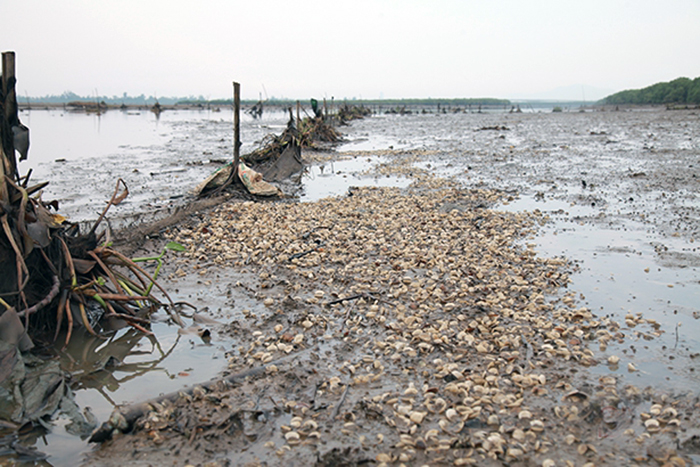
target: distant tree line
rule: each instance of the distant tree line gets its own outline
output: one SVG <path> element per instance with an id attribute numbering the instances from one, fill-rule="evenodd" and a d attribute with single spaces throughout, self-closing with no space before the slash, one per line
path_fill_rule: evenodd
<path id="1" fill-rule="evenodd" d="M 609 105 L 632 104 L 640 104 L 644 105 L 653 104 L 700 104 L 700 77 L 693 79 L 682 77 L 669 82 L 660 82 L 642 89 L 634 90 L 626 90 L 608 96 L 602 100 L 602 103 Z"/>
<path id="2" fill-rule="evenodd" d="M 491 105 L 510 105 L 510 101 L 506 99 L 488 98 L 452 98 L 446 99 L 430 98 L 424 99 L 390 99 L 366 100 L 352 101 L 354 105 L 357 102 L 366 105 L 412 106 L 421 105 L 434 106 L 438 105 L 451 106 L 464 106 L 473 105 L 475 106 L 482 105 L 486 106 Z"/>
<path id="3" fill-rule="evenodd" d="M 142 94 L 138 96 L 130 96 L 126 93 L 120 96 L 100 96 L 96 95 L 90 96 L 82 96 L 70 91 L 66 91 L 59 95 L 50 95 L 38 97 L 24 97 L 18 96 L 18 102 L 23 103 L 28 102 L 32 104 L 60 104 L 72 102 L 103 102 L 110 105 L 152 105 L 158 102 L 163 105 L 173 105 L 185 99 L 207 101 L 203 96 L 196 97 L 194 96 L 186 98 L 178 97 L 162 97 L 146 96 Z"/>
<path id="4" fill-rule="evenodd" d="M 175 97 L 155 97 L 142 94 L 138 96 L 131 96 L 126 93 L 120 96 L 81 96 L 69 90 L 59 95 L 50 95 L 38 97 L 19 97 L 18 101 L 33 104 L 59 104 L 73 102 L 103 102 L 110 105 L 152 105 L 158 102 L 162 105 L 232 105 L 232 99 L 208 99 L 203 96 Z M 399 106 L 435 106 L 439 105 L 446 106 L 486 106 L 511 105 L 510 101 L 506 99 L 486 98 L 451 98 L 441 99 L 437 98 L 409 99 L 353 99 L 333 99 L 334 104 L 350 103 L 354 105 Z M 292 106 L 296 104 L 296 99 L 280 98 L 273 97 L 266 100 L 266 104 L 277 106 Z M 242 105 L 253 105 L 257 100 L 243 100 Z M 327 99 L 329 105 L 332 99 Z M 310 99 L 300 101 L 305 102 Z"/>
<path id="5" fill-rule="evenodd" d="M 481 105 L 487 106 L 502 105 L 511 105 L 510 101 L 506 99 L 486 98 L 451 98 L 441 99 L 437 98 L 385 99 L 362 99 L 352 98 L 350 99 L 334 99 L 332 100 L 335 105 L 346 103 L 353 105 L 402 106 L 420 106 L 418 105 L 431 106 L 441 105 L 448 106 L 465 106 L 472 105 L 476 106 Z M 178 101 L 179 104 L 190 104 L 232 105 L 232 99 L 201 100 L 188 98 Z M 281 98 L 273 97 L 265 101 L 268 105 L 283 106 L 289 106 L 297 104 L 295 99 Z M 252 100 L 244 100 L 241 104 L 252 104 L 257 101 Z M 300 99 L 300 102 L 306 102 L 311 99 Z M 331 104 L 331 99 L 327 99 L 327 103 Z"/>

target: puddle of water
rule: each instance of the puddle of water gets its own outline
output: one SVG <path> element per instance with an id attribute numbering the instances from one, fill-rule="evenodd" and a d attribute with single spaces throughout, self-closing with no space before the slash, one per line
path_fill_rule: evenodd
<path id="1" fill-rule="evenodd" d="M 180 328 L 168 321 L 166 311 L 158 311 L 153 317 L 152 331 L 155 335 L 150 337 L 129 328 L 121 329 L 106 339 L 92 336 L 85 332 L 74 333 L 67 349 L 61 350 L 62 344 L 57 344 L 55 350 L 61 361 L 62 367 L 72 374 L 70 382 L 75 401 L 81 410 L 88 409 L 100 423 L 108 419 L 115 406 L 140 402 L 218 377 L 227 365 L 226 352 L 235 347 L 235 340 L 227 334 L 221 335 L 216 332 L 218 325 L 201 324 L 211 332 L 210 338 L 202 338 L 195 334 L 178 332 Z M 263 316 L 263 307 L 242 290 L 231 285 L 239 281 L 244 282 L 251 279 L 222 270 L 215 286 L 209 287 L 208 282 L 193 276 L 173 283 L 165 279 L 160 282 L 168 290 L 174 302 L 185 301 L 197 307 L 202 315 L 226 323 L 243 318 L 242 309 L 248 309 Z M 48 455 L 48 465 L 79 465 L 83 454 L 92 448 L 85 440 L 70 431 L 70 418 L 59 414 L 51 423 L 51 431 L 34 439 L 33 444 L 37 450 Z M 182 318 L 187 327 L 193 323 L 192 319 Z M 59 336 L 58 343 L 64 342 L 64 336 Z"/>
<path id="2" fill-rule="evenodd" d="M 627 221 L 622 228 L 606 229 L 594 224 L 573 220 L 577 216 L 585 217 L 595 214 L 595 209 L 586 206 L 572 205 L 560 200 L 537 200 L 525 195 L 501 209 L 513 212 L 538 209 L 552 220 L 536 238 L 537 249 L 544 257 L 563 256 L 576 261 L 579 270 L 571 275 L 572 282 L 568 288 L 581 294 L 583 303 L 599 317 L 612 316 L 621 326 L 627 340 L 621 345 L 611 344 L 601 358 L 615 354 L 622 358 L 617 368 L 601 365 L 590 369 L 595 373 L 615 373 L 629 383 L 644 387 L 650 385 L 681 391 L 695 390 L 700 380 L 700 320 L 696 318 L 700 296 L 699 270 L 695 267 L 667 267 L 659 264 L 659 256 L 653 245 L 662 243 L 671 249 L 682 249 L 692 245 L 680 239 L 672 241 L 650 231 L 643 224 Z M 631 327 L 625 326 L 625 316 L 638 313 L 661 324 L 662 335 L 651 338 L 654 330 L 648 323 Z M 633 363 L 640 371 L 627 372 L 627 362 Z"/>
<path id="3" fill-rule="evenodd" d="M 59 201 L 62 214 L 74 221 L 96 219 L 113 191 L 117 178 L 123 178 L 130 190 L 130 196 L 121 204 L 110 210 L 111 217 L 116 218 L 136 212 L 152 212 L 176 204 L 173 200 L 178 199 L 187 194 L 225 161 L 232 159 L 232 110 L 227 107 L 218 112 L 203 110 L 180 110 L 164 111 L 158 119 L 151 111 L 131 112 L 111 110 L 101 115 L 69 112 L 61 110 L 34 110 L 22 113 L 21 118 L 31 131 L 31 146 L 28 160 L 20 163 L 21 174 L 33 167 L 32 182 L 47 180 L 51 182 L 44 190 L 43 199 Z M 242 153 L 251 151 L 268 134 L 285 125 L 288 117 L 285 112 L 266 112 L 262 119 L 256 120 L 245 114 L 241 116 Z"/>
<path id="4" fill-rule="evenodd" d="M 323 198 L 344 195 L 351 186 L 362 187 L 367 186 L 404 188 L 410 185 L 410 180 L 404 177 L 386 176 L 373 176 L 373 167 L 381 163 L 384 158 L 374 156 L 370 157 L 359 157 L 306 167 L 303 179 L 303 193 L 300 197 L 300 201 L 316 201 Z"/>
<path id="5" fill-rule="evenodd" d="M 128 328 L 119 331 L 109 338 L 109 343 L 86 334 L 72 336 L 70 346 L 64 351 L 59 351 L 63 368 L 71 372 L 71 386 L 74 392 L 74 399 L 82 411 L 88 409 L 100 423 L 108 419 L 115 406 L 139 402 L 216 377 L 225 365 L 225 343 L 214 333 L 211 339 L 203 339 L 194 334 L 178 335 L 178 326 L 166 324 L 162 315 L 163 321 L 154 323 L 151 327 L 154 336 L 150 338 L 141 333 Z M 48 460 L 52 465 L 78 465 L 81 461 L 81 455 L 90 448 L 86 441 L 68 431 L 70 419 L 61 414 L 52 423 L 52 430 L 37 440 L 36 449 L 51 456 Z M 104 368 L 108 361 L 116 366 Z"/>

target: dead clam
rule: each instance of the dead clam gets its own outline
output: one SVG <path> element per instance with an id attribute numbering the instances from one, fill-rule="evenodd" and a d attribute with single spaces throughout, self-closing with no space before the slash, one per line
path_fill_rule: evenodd
<path id="1" fill-rule="evenodd" d="M 298 444 L 301 442 L 301 438 L 298 432 L 294 431 L 288 431 L 284 436 L 288 444 L 293 446 Z"/>
<path id="2" fill-rule="evenodd" d="M 649 418 L 644 422 L 645 428 L 646 428 L 648 432 L 653 433 L 658 432 L 660 429 L 660 425 L 659 421 L 653 418 Z"/>

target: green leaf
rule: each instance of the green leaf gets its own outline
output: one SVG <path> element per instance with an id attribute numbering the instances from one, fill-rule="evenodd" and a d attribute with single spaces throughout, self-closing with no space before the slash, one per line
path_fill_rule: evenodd
<path id="1" fill-rule="evenodd" d="M 165 245 L 165 249 L 177 251 L 186 251 L 186 247 L 176 242 L 172 241 Z"/>

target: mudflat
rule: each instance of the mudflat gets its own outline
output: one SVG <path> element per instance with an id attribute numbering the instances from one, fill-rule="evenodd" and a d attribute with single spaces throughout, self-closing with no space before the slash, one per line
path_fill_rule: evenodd
<path id="1" fill-rule="evenodd" d="M 617 112 L 606 109 L 594 112 L 512 114 L 380 115 L 355 122 L 345 130 L 349 142 L 336 152 L 303 154 L 312 165 L 294 198 L 278 202 L 229 201 L 161 230 L 157 240 L 178 242 L 188 249 L 164 265 L 165 286 L 182 294 L 199 294 L 197 305 L 220 323 L 207 325 L 225 342 L 227 362 L 221 378 L 256 370 L 253 375 L 197 388 L 154 407 L 125 432 L 87 452 L 87 465 L 362 465 L 629 465 L 634 463 L 682 466 L 700 463 L 700 396 L 697 390 L 700 368 L 700 323 L 697 238 L 700 226 L 700 118 L 696 112 L 647 109 Z M 318 186 L 336 188 L 335 197 L 309 199 Z M 150 239 L 143 248 L 160 248 Z"/>

